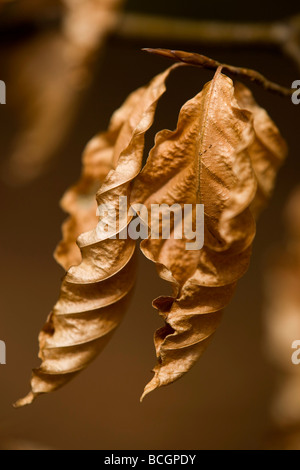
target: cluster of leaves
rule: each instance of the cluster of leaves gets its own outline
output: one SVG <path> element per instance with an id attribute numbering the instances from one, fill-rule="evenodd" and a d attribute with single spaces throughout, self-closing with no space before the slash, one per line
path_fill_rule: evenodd
<path id="1" fill-rule="evenodd" d="M 97 233 L 96 206 L 110 202 L 118 212 L 119 196 L 127 196 L 131 203 L 142 203 L 148 207 L 152 204 L 205 204 L 205 245 L 200 251 L 186 251 L 186 240 L 149 238 L 141 243 L 142 252 L 156 265 L 159 276 L 170 283 L 173 289 L 172 296 L 162 296 L 153 302 L 164 321 L 164 326 L 155 333 L 157 364 L 154 369 L 154 377 L 145 389 L 144 396 L 156 388 L 172 383 L 183 375 L 192 367 L 208 346 L 221 320 L 222 312 L 232 298 L 238 281 L 247 272 L 256 230 L 256 218 L 271 196 L 277 172 L 285 158 L 287 147 L 277 128 L 265 110 L 256 103 L 250 91 L 239 82 L 234 82 L 218 68 L 212 81 L 206 84 L 202 91 L 184 105 L 180 112 L 176 131 L 163 130 L 157 135 L 146 164 L 142 169 L 145 134 L 153 122 L 158 101 L 166 89 L 166 78 L 179 65 L 175 65 L 153 79 L 150 84 L 132 93 L 120 109 L 113 115 L 108 131 L 97 136 L 88 144 L 84 154 L 81 180 L 66 193 L 63 199 L 63 207 L 70 215 L 63 228 L 63 239 L 56 250 L 56 259 L 67 271 L 61 287 L 60 297 L 40 335 L 40 356 L 42 363 L 39 369 L 33 371 L 30 394 L 15 405 L 21 406 L 31 403 L 38 395 L 54 391 L 66 383 L 90 363 L 103 348 L 122 319 L 134 284 L 136 242 L 130 239 L 112 239 Z M 118 233 L 125 229 L 119 226 Z"/>

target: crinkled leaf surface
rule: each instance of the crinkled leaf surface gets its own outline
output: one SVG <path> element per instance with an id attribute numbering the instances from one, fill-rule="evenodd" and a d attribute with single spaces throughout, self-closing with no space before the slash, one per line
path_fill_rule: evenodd
<path id="1" fill-rule="evenodd" d="M 60 297 L 40 336 L 41 367 L 33 372 L 32 390 L 26 398 L 18 402 L 17 406 L 28 404 L 39 394 L 53 391 L 68 381 L 89 363 L 101 350 L 122 318 L 134 280 L 134 262 L 135 242 L 130 239 L 112 239 L 96 230 L 97 219 L 95 211 L 97 206 L 108 203 L 119 213 L 119 196 L 127 196 L 131 203 L 144 203 L 149 210 L 153 204 L 204 205 L 204 245 L 202 249 L 189 251 L 186 238 L 179 240 L 174 236 L 174 220 L 171 221 L 172 233 L 169 239 L 149 238 L 140 245 L 145 255 L 156 264 L 159 275 L 172 285 L 173 295 L 159 298 L 153 302 L 166 324 L 155 333 L 155 345 L 158 362 L 154 370 L 154 378 L 146 388 L 144 395 L 163 385 L 167 385 L 178 379 L 192 367 L 209 344 L 221 320 L 222 312 L 232 298 L 237 282 L 246 272 L 249 264 L 256 227 L 255 219 L 271 194 L 277 172 L 286 155 L 286 146 L 276 127 L 266 112 L 257 105 L 248 89 L 239 83 L 235 84 L 218 69 L 212 81 L 205 85 L 204 90 L 182 107 L 176 131 L 164 130 L 158 134 L 146 165 L 141 173 L 145 133 L 152 123 L 157 102 L 165 90 L 165 81 L 172 68 L 154 79 L 149 86 L 136 91 L 114 115 L 108 131 L 92 140 L 85 151 L 82 176 L 78 184 L 69 190 L 63 198 L 63 206 L 70 216 L 63 229 L 63 239 L 56 252 L 56 258 L 68 271 L 62 285 Z M 118 227 L 118 233 L 132 221 L 129 214 L 124 227 Z"/>
<path id="2" fill-rule="evenodd" d="M 204 247 L 198 251 L 186 251 L 186 240 L 155 240 L 150 238 L 142 243 L 142 250 L 147 257 L 156 263 L 159 275 L 173 285 L 173 297 L 159 297 L 154 303 L 166 325 L 155 333 L 155 345 L 158 362 L 154 370 L 154 378 L 145 389 L 144 396 L 158 387 L 169 384 L 178 379 L 192 367 L 207 347 L 220 322 L 223 309 L 231 299 L 238 280 L 246 273 L 249 263 L 256 226 L 251 207 L 258 196 L 258 178 L 252 161 L 256 157 L 254 145 L 258 146 L 263 160 L 267 160 L 264 153 L 263 145 L 259 146 L 255 130 L 253 113 L 237 102 L 233 82 L 218 70 L 212 82 L 208 83 L 200 94 L 184 105 L 180 113 L 177 129 L 173 132 L 165 130 L 159 133 L 146 165 L 134 184 L 132 195 L 132 202 L 141 202 L 150 208 L 151 204 L 204 204 L 205 216 L 204 226 L 205 236 Z M 269 176 L 259 172 L 262 186 Z M 239 96 L 244 97 L 245 89 L 241 87 Z M 267 138 L 261 125 L 262 139 Z"/>
<path id="3" fill-rule="evenodd" d="M 92 230 L 96 225 L 98 221 L 97 212 L 97 203 L 95 195 L 105 180 L 108 174 L 113 168 L 113 161 L 115 157 L 115 147 L 118 141 L 119 146 L 124 144 L 122 135 L 127 137 L 128 133 L 125 129 L 127 121 L 129 120 L 133 110 L 138 104 L 145 93 L 145 88 L 140 88 L 129 96 L 121 108 L 114 113 L 108 131 L 100 134 L 93 138 L 86 147 L 83 158 L 83 169 L 80 181 L 66 192 L 61 202 L 62 207 L 70 216 L 63 225 L 63 238 L 56 250 L 55 255 L 56 260 L 67 270 L 72 266 L 80 264 L 81 258 L 81 254 L 76 242 L 78 237 L 83 233 Z"/>
<path id="4" fill-rule="evenodd" d="M 239 82 L 235 82 L 235 96 L 240 107 L 247 108 L 253 115 L 253 123 L 255 134 L 255 139 L 249 150 L 252 165 L 258 181 L 258 190 L 254 201 L 251 208 L 256 215 L 259 215 L 270 199 L 273 192 L 278 172 L 285 160 L 287 155 L 287 145 L 285 141 L 282 137 L 277 127 L 266 111 L 256 103 L 250 90 Z"/>
<path id="5" fill-rule="evenodd" d="M 63 281 L 59 300 L 40 335 L 40 357 L 42 361 L 40 368 L 32 372 L 31 391 L 28 396 L 17 403 L 17 407 L 29 404 L 40 394 L 51 392 L 62 386 L 90 363 L 103 348 L 122 319 L 135 279 L 135 266 L 134 257 L 136 242 L 129 238 L 125 240 L 118 238 L 114 239 L 95 228 L 79 236 L 78 241 L 82 259 L 80 264 L 70 268 Z M 113 118 L 110 129 L 105 136 L 107 140 L 116 139 L 112 156 L 109 148 L 108 162 L 113 162 L 115 169 L 111 170 L 97 192 L 97 206 L 108 202 L 118 210 L 120 196 L 130 196 L 131 181 L 139 174 L 142 164 L 145 133 L 152 124 L 158 100 L 165 91 L 165 81 L 172 68 L 152 79 L 150 85 L 134 93 Z M 95 162 L 89 167 L 89 157 L 85 159 L 84 184 L 91 168 L 93 176 L 101 174 L 103 164 L 102 155 L 100 150 L 100 161 Z M 81 211 L 74 219 L 77 229 L 83 221 Z M 72 257 L 62 257 L 63 264 L 70 265 Z M 88 155 L 95 143 L 97 147 L 100 141 L 96 139 L 88 148 Z M 66 245 L 66 252 L 70 255 L 69 241 Z M 102 135 L 100 149 L 103 149 L 102 145 L 106 140 Z M 78 187 L 73 192 L 77 197 Z M 119 232 L 125 227 L 118 227 Z"/>

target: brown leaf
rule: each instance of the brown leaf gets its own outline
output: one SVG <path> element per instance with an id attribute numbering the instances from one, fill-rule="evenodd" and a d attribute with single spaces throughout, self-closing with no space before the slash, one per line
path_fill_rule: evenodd
<path id="1" fill-rule="evenodd" d="M 83 233 L 91 230 L 97 225 L 98 219 L 96 214 L 97 210 L 97 204 L 95 196 L 108 174 L 113 167 L 113 160 L 115 157 L 115 146 L 128 121 L 133 110 L 145 93 L 145 88 L 141 88 L 130 95 L 121 108 L 114 113 L 108 131 L 98 135 L 90 141 L 85 150 L 83 157 L 83 169 L 81 178 L 78 183 L 66 192 L 61 202 L 62 208 L 71 215 L 63 225 L 63 239 L 58 246 L 55 253 L 55 257 L 58 263 L 62 265 L 66 271 L 72 266 L 80 264 L 81 258 L 81 254 L 76 242 L 77 238 Z"/>
<path id="2" fill-rule="evenodd" d="M 178 379 L 192 367 L 207 347 L 221 320 L 222 311 L 232 298 L 237 282 L 247 271 L 256 227 L 254 218 L 250 208 L 257 194 L 257 179 L 252 167 L 250 151 L 256 140 L 252 112 L 241 108 L 236 100 L 233 82 L 218 70 L 212 82 L 208 83 L 200 94 L 184 105 L 180 114 L 177 129 L 173 132 L 165 130 L 159 133 L 144 170 L 134 183 L 132 195 L 132 202 L 143 202 L 149 209 L 152 204 L 204 204 L 205 216 L 204 226 L 205 234 L 205 245 L 200 251 L 186 251 L 186 240 L 154 240 L 150 238 L 142 243 L 142 252 L 156 264 L 160 276 L 173 284 L 173 297 L 161 297 L 153 303 L 165 321 L 165 326 L 156 332 L 155 344 L 158 363 L 154 370 L 155 376 L 145 390 L 143 397 L 156 388 L 169 384 Z"/>
<path id="3" fill-rule="evenodd" d="M 63 281 L 59 300 L 40 335 L 40 356 L 42 363 L 39 369 L 34 371 L 31 383 L 32 390 L 27 397 L 16 404 L 17 408 L 29 404 L 40 394 L 51 392 L 65 384 L 90 363 L 104 347 L 122 318 L 134 283 L 135 273 L 134 255 L 136 242 L 129 238 L 123 240 L 118 238 L 113 239 L 103 231 L 99 233 L 95 227 L 92 231 L 80 235 L 77 242 L 81 252 L 82 260 L 78 266 L 71 267 Z M 109 161 L 113 161 L 115 169 L 111 170 L 97 192 L 97 206 L 110 202 L 118 211 L 119 196 L 130 196 L 131 182 L 140 172 L 143 157 L 145 133 L 152 124 L 158 100 L 165 91 L 165 81 L 172 69 L 171 68 L 153 79 L 149 86 L 137 91 L 129 99 L 113 118 L 110 129 L 106 135 L 108 142 L 101 136 L 101 151 L 103 142 L 108 143 Z M 95 178 L 99 170 L 102 176 L 103 156 L 100 151 L 100 162 L 92 153 L 91 162 L 89 151 L 94 147 L 92 142 L 85 160 L 84 181 L 88 174 Z M 69 257 L 63 258 L 63 264 L 69 265 L 73 256 L 67 247 Z M 81 213 L 75 223 L 78 229 L 82 221 Z M 111 146 L 116 141 L 113 154 L 111 159 Z M 118 227 L 119 234 L 124 227 Z M 128 215 L 127 224 L 131 221 Z M 73 193 L 78 193 L 78 188 Z"/>
<path id="4" fill-rule="evenodd" d="M 247 109 L 253 113 L 253 123 L 255 134 L 255 139 L 249 150 L 250 155 L 254 171 L 256 175 L 258 183 L 258 189 L 256 197 L 252 205 L 252 210 L 256 215 L 260 214 L 272 196 L 278 172 L 285 160 L 287 155 L 287 145 L 275 124 L 271 119 L 265 109 L 261 108 L 255 101 L 252 94 L 249 89 L 237 81 L 235 84 L 235 96 L 238 102 L 239 106 Z"/>

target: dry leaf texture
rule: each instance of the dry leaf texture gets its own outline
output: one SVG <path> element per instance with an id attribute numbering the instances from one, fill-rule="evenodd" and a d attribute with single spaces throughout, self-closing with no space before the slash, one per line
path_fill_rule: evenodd
<path id="1" fill-rule="evenodd" d="M 60 263 L 66 271 L 73 265 L 78 265 L 81 260 L 81 254 L 78 246 L 76 242 L 78 237 L 83 233 L 90 231 L 95 227 L 98 221 L 97 212 L 97 203 L 95 195 L 106 178 L 110 170 L 113 169 L 113 161 L 115 157 L 115 146 L 121 134 L 124 133 L 124 128 L 132 113 L 132 111 L 138 104 L 146 91 L 143 87 L 130 95 L 122 107 L 114 113 L 108 131 L 98 135 L 90 141 L 85 150 L 83 158 L 83 169 L 81 177 L 78 183 L 67 191 L 61 202 L 62 208 L 71 215 L 63 225 L 63 239 L 58 246 L 55 253 L 55 257 L 58 263 Z"/>
<path id="2" fill-rule="evenodd" d="M 82 259 L 80 265 L 71 267 L 63 281 L 59 300 L 40 335 L 40 357 L 42 361 L 41 367 L 33 372 L 31 391 L 27 397 L 16 404 L 17 407 L 31 403 L 37 395 L 53 391 L 65 384 L 90 363 L 103 348 L 122 319 L 135 278 L 135 268 L 134 255 L 136 242 L 128 238 L 124 240 L 119 238 L 113 239 L 106 234 L 104 230 L 100 233 L 95 229 L 80 235 L 78 242 Z M 88 174 L 92 176 L 92 186 L 95 182 L 96 174 L 102 176 L 103 162 L 111 162 L 115 169 L 111 170 L 97 192 L 97 206 L 109 203 L 118 209 L 120 195 L 130 197 L 131 182 L 139 174 L 142 164 L 145 133 L 152 124 L 158 100 L 165 91 L 165 81 L 172 68 L 153 79 L 150 85 L 135 92 L 113 118 L 108 133 L 92 142 L 87 151 L 82 187 L 86 188 Z M 73 253 L 67 242 L 66 257 L 62 258 L 62 264 L 71 265 Z M 84 216 L 80 213 L 73 220 L 78 230 L 83 222 Z M 78 186 L 70 192 L 77 197 L 82 189 Z M 129 222 L 129 217 L 124 226 L 118 226 L 118 234 Z M 98 152 L 93 153 L 95 142 Z M 112 155 L 110 149 L 115 142 Z M 82 203 L 77 200 L 75 207 Z M 104 149 L 108 150 L 108 160 L 106 153 Z"/>
<path id="3" fill-rule="evenodd" d="M 158 362 L 154 370 L 154 378 L 145 389 L 144 396 L 158 387 L 169 384 L 178 379 L 192 367 L 207 347 L 221 320 L 222 311 L 232 298 L 237 282 L 245 273 L 248 268 L 256 226 L 251 208 L 254 202 L 261 207 L 260 187 L 264 188 L 271 173 L 273 185 L 273 172 L 264 172 L 265 162 L 269 163 L 269 152 L 266 156 L 265 143 L 269 139 L 265 129 L 277 130 L 269 125 L 271 119 L 264 113 L 265 122 L 254 123 L 257 115 L 261 118 L 260 108 L 256 105 L 250 93 L 241 85 L 235 90 L 232 81 L 218 70 L 212 82 L 208 83 L 200 94 L 184 105 L 180 113 L 177 129 L 173 132 L 163 131 L 159 133 L 144 170 L 134 183 L 132 195 L 132 202 L 143 202 L 148 208 L 152 204 L 204 204 L 205 216 L 204 226 L 205 244 L 200 251 L 186 251 L 186 240 L 154 240 L 150 238 L 142 243 L 142 250 L 149 259 L 156 263 L 160 276 L 172 284 L 173 296 L 159 298 L 153 302 L 166 324 L 155 333 L 155 345 Z M 282 158 L 286 145 L 278 145 L 275 161 Z M 240 106 L 235 96 L 235 91 L 241 101 L 249 101 L 251 111 Z"/>
<path id="4" fill-rule="evenodd" d="M 92 140 L 85 151 L 81 181 L 65 194 L 62 205 L 70 215 L 63 229 L 63 240 L 56 251 L 56 258 L 68 272 L 62 284 L 61 296 L 40 336 L 40 349 L 41 367 L 33 373 L 32 390 L 26 398 L 18 402 L 17 406 L 28 404 L 39 394 L 53 391 L 68 381 L 89 363 L 101 350 L 122 318 L 127 300 L 134 281 L 134 260 L 135 242 L 131 240 L 112 239 L 96 230 L 97 219 L 95 212 L 97 206 L 110 202 L 118 213 L 120 196 L 127 196 L 131 203 L 143 203 L 150 209 L 151 204 L 203 204 L 205 209 L 204 227 L 205 243 L 201 250 L 186 250 L 187 239 L 177 240 L 172 236 L 167 240 L 149 238 L 142 243 L 142 252 L 156 264 L 160 276 L 171 283 L 173 295 L 158 298 L 154 303 L 166 325 L 155 334 L 155 344 L 158 360 L 154 378 L 146 388 L 144 395 L 158 387 L 169 384 L 179 378 L 192 367 L 208 345 L 221 320 L 222 311 L 232 298 L 237 282 L 248 269 L 256 227 L 255 218 L 270 197 L 278 169 L 286 154 L 286 145 L 268 114 L 256 104 L 249 90 L 239 83 L 235 84 L 218 69 L 213 80 L 194 98 L 185 104 L 180 113 L 177 129 L 173 132 L 165 130 L 159 133 L 146 165 L 141 173 L 145 133 L 152 123 L 157 102 L 165 90 L 165 81 L 172 68 L 154 79 L 149 86 L 136 91 L 114 115 L 108 131 Z M 128 226 L 131 216 L 118 230 L 118 234 Z"/>
<path id="5" fill-rule="evenodd" d="M 239 82 L 235 82 L 235 96 L 240 107 L 248 109 L 253 115 L 253 122 L 255 137 L 253 144 L 250 146 L 249 151 L 252 164 L 258 183 L 258 190 L 254 201 L 251 207 L 253 213 L 258 216 L 267 204 L 271 197 L 274 189 L 277 175 L 286 158 L 288 150 L 285 140 L 282 137 L 277 127 L 266 111 L 256 103 L 250 90 Z"/>

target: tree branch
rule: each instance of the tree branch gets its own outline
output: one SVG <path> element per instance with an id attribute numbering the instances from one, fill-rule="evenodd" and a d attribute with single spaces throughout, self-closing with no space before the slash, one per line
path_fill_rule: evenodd
<path id="1" fill-rule="evenodd" d="M 283 96 L 291 96 L 295 90 L 283 87 L 269 80 L 257 71 L 250 69 L 237 67 L 221 63 L 205 56 L 199 54 L 180 51 L 174 51 L 166 49 L 151 49 L 148 48 L 142 49 L 150 53 L 166 57 L 176 61 L 185 63 L 185 64 L 204 68 L 212 70 L 216 70 L 221 66 L 225 73 L 231 76 L 249 79 L 254 82 L 260 85 L 265 89 Z"/>

